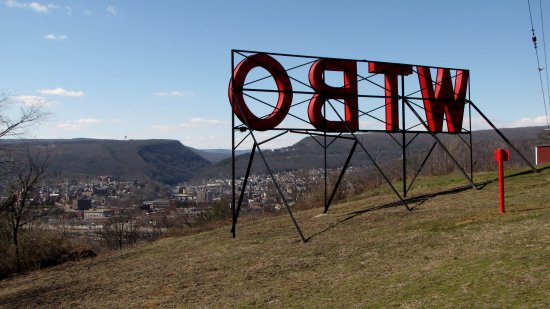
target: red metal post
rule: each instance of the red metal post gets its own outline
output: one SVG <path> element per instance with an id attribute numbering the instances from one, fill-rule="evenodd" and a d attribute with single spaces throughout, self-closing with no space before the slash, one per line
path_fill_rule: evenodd
<path id="1" fill-rule="evenodd" d="M 498 163 L 498 169 L 499 185 L 500 209 L 500 213 L 504 213 L 505 211 L 504 192 L 504 183 L 503 160 L 499 160 Z"/>
<path id="2" fill-rule="evenodd" d="M 499 148 L 495 150 L 494 154 L 494 158 L 498 163 L 498 170 L 499 186 L 500 208 L 500 212 L 501 214 L 505 212 L 504 191 L 504 178 L 503 163 L 504 161 L 508 161 L 510 156 L 510 151 Z"/>

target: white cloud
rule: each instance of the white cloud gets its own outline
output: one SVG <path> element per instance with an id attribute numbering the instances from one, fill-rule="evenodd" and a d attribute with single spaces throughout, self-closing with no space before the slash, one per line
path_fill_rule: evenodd
<path id="1" fill-rule="evenodd" d="M 13 8 L 30 9 L 36 11 L 34 12 L 42 13 L 46 13 L 50 12 L 50 10 L 59 8 L 59 6 L 58 5 L 50 4 L 43 4 L 36 2 L 19 2 L 15 0 L 5 0 L 4 3 L 6 7 Z"/>
<path id="2" fill-rule="evenodd" d="M 159 133 L 168 133 L 176 131 L 180 129 L 184 129 L 204 127 L 209 126 L 222 125 L 228 123 L 220 120 L 211 119 L 207 119 L 199 117 L 195 117 L 183 123 L 176 125 L 155 125 L 144 129 L 148 132 Z"/>
<path id="3" fill-rule="evenodd" d="M 72 13 L 73 9 L 71 7 L 67 6 L 64 7 L 66 13 L 68 16 L 72 16 Z"/>
<path id="4" fill-rule="evenodd" d="M 304 138 L 304 135 L 300 134 L 286 134 L 278 137 L 274 139 L 271 138 L 280 133 L 275 131 L 266 131 L 262 132 L 256 132 L 255 136 L 259 143 L 261 143 L 270 139 L 271 140 L 262 145 L 261 148 L 265 150 L 270 149 L 274 149 L 291 146 Z M 249 135 L 241 144 L 238 149 L 242 150 L 246 150 L 252 148 L 254 141 Z M 237 141 L 244 137 L 248 132 L 244 133 L 236 133 Z"/>
<path id="5" fill-rule="evenodd" d="M 42 94 L 49 95 L 61 96 L 74 97 L 79 97 L 84 96 L 84 93 L 81 91 L 67 90 L 63 88 L 57 87 L 59 88 L 45 89 L 38 89 L 37 91 Z"/>
<path id="6" fill-rule="evenodd" d="M 473 117 L 471 121 L 472 129 L 473 130 L 482 130 L 491 129 L 491 126 L 481 117 Z M 463 122 L 463 127 L 467 129 L 468 129 L 469 119 L 468 117 L 464 117 Z M 500 121 L 494 121 L 492 120 L 493 124 L 494 124 L 498 127 L 502 127 Z"/>
<path id="7" fill-rule="evenodd" d="M 511 127 L 516 127 L 537 126 L 543 126 L 547 125 L 547 120 L 546 116 L 537 116 L 539 117 L 531 118 L 526 117 L 524 118 L 518 119 L 512 122 Z"/>
<path id="8" fill-rule="evenodd" d="M 92 16 L 92 13 L 90 9 L 85 9 L 83 12 L 84 15 L 88 16 Z"/>
<path id="9" fill-rule="evenodd" d="M 191 128 L 208 126 L 215 125 L 221 125 L 227 123 L 227 122 L 219 120 L 210 119 L 206 119 L 201 117 L 196 117 L 191 119 L 184 123 L 180 124 L 180 127 L 185 128 Z"/>
<path id="10" fill-rule="evenodd" d="M 82 118 L 76 121 L 79 124 L 83 124 L 87 125 L 94 124 L 99 124 L 103 122 L 99 119 L 95 118 Z"/>
<path id="11" fill-rule="evenodd" d="M 519 127 L 542 126 L 547 126 L 546 116 L 542 115 L 543 116 L 537 116 L 533 118 L 526 117 L 514 120 L 508 120 L 508 121 L 497 119 L 490 119 L 493 124 L 498 128 L 510 128 Z M 472 117 L 472 130 L 484 130 L 493 128 L 481 117 Z M 468 117 L 464 117 L 464 126 L 466 127 L 468 123 Z"/>
<path id="12" fill-rule="evenodd" d="M 191 91 L 172 91 L 170 94 L 170 95 L 175 96 L 191 96 L 195 95 L 195 93 Z"/>
<path id="13" fill-rule="evenodd" d="M 359 122 L 359 127 L 362 129 L 378 130 L 382 130 L 385 129 L 385 124 L 381 122 L 374 119 L 372 119 L 366 116 L 364 116 Z"/>
<path id="14" fill-rule="evenodd" d="M 17 103 L 22 104 L 26 106 L 35 106 L 48 107 L 52 106 L 53 102 L 48 100 L 44 97 L 40 96 L 24 95 L 20 95 L 22 96 L 16 96 L 12 97 L 13 101 Z"/>
<path id="15" fill-rule="evenodd" d="M 57 128 L 63 130 L 80 130 L 82 129 L 82 125 L 81 125 L 74 123 L 67 122 L 63 122 L 56 125 Z"/>
<path id="16" fill-rule="evenodd" d="M 159 96 L 175 96 L 179 97 L 188 96 L 193 96 L 195 93 L 191 91 L 173 91 L 169 92 L 155 92 L 154 95 Z"/>
<path id="17" fill-rule="evenodd" d="M 181 141 L 184 145 L 200 149 L 223 148 L 231 149 L 231 134 L 230 130 L 218 135 L 188 135 L 182 138 Z M 286 134 L 261 146 L 261 150 L 275 149 L 292 145 L 301 140 L 304 136 L 300 134 Z M 253 143 L 253 139 L 249 137 L 240 145 L 239 150 L 251 150 Z M 264 141 L 275 134 L 258 134 L 256 137 Z M 245 137 L 242 134 L 240 138 Z"/>
<path id="18" fill-rule="evenodd" d="M 147 132 L 158 133 L 168 133 L 173 132 L 179 129 L 180 127 L 177 125 L 155 125 L 145 129 Z"/>
<path id="19" fill-rule="evenodd" d="M 63 40 L 67 39 L 67 36 L 63 34 L 55 34 L 52 33 L 44 35 L 44 39 L 45 38 L 49 40 Z"/>
<path id="20" fill-rule="evenodd" d="M 38 12 L 48 12 L 49 10 L 47 6 L 40 4 L 36 2 L 33 2 L 29 4 L 30 8 Z"/>
<path id="21" fill-rule="evenodd" d="M 116 8 L 114 6 L 110 5 L 108 5 L 106 10 L 107 10 L 108 13 L 112 15 L 116 15 L 117 13 Z"/>
<path id="22" fill-rule="evenodd" d="M 220 136 L 211 135 L 207 136 L 189 136 L 183 137 L 181 141 L 184 145 L 189 146 L 200 149 L 219 148 L 231 148 L 231 139 L 226 136 Z"/>
<path id="23" fill-rule="evenodd" d="M 56 125 L 57 128 L 63 130 L 80 130 L 87 126 L 92 125 L 97 125 L 102 123 L 104 122 L 100 119 L 94 118 L 82 118 L 75 121 L 65 121 L 61 122 Z"/>

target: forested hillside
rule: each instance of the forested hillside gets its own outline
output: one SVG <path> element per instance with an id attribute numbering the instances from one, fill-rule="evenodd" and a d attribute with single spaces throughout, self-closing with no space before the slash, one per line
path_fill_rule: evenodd
<path id="1" fill-rule="evenodd" d="M 300 169 L 312 169 L 324 167 L 323 137 L 308 137 L 291 146 L 263 152 L 272 170 L 276 172 Z M 358 134 L 359 139 L 377 162 L 388 162 L 402 159 L 402 149 L 397 142 L 401 142 L 402 134 L 372 133 L 365 134 Z M 492 130 L 481 130 L 472 132 L 474 168 L 478 170 L 485 170 L 493 164 L 493 151 L 499 147 L 508 148 L 505 142 Z M 534 149 L 537 135 L 544 127 L 505 128 L 500 130 L 529 160 L 534 161 Z M 429 134 L 418 135 L 408 134 L 406 138 L 408 143 L 407 156 L 416 161 L 421 160 L 427 153 L 435 141 Z M 341 139 L 333 142 L 327 150 L 327 168 L 333 168 L 342 167 L 353 144 L 352 140 Z M 457 135 L 439 134 L 438 136 L 455 156 L 460 157 L 465 161 L 469 161 L 469 151 L 467 147 Z M 207 168 L 204 172 L 197 175 L 198 178 L 227 177 L 231 171 L 231 158 L 218 162 Z M 351 161 L 351 166 L 362 167 L 367 167 L 372 164 L 361 148 L 357 147 Z M 237 156 L 236 165 L 239 173 L 243 174 L 248 162 L 249 154 Z M 262 173 L 266 172 L 263 161 L 258 156 L 253 163 L 253 172 Z M 512 153 L 511 163 L 523 165 L 523 161 L 516 155 Z M 438 154 L 432 158 L 445 158 L 443 154 Z M 463 135 L 463 139 L 467 141 L 469 136 Z M 333 139 L 328 138 L 327 144 L 331 143 Z"/>
<path id="2" fill-rule="evenodd" d="M 145 178 L 171 185 L 186 181 L 192 177 L 199 171 L 209 166 L 210 162 L 189 149 L 178 141 L 172 140 L 130 140 L 126 141 L 114 140 L 84 139 L 69 139 L 67 140 L 31 140 L 3 141 L 17 147 L 26 144 L 39 151 L 47 154 L 50 158 L 50 164 L 51 176 L 63 178 L 67 177 L 80 178 L 93 176 L 110 175 L 127 179 L 136 178 Z"/>

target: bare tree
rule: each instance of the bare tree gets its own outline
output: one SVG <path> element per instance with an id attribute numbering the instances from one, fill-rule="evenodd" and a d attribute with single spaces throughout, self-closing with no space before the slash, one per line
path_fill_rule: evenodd
<path id="1" fill-rule="evenodd" d="M 0 187 L 2 191 L 2 199 L 0 203 L 0 212 L 7 221 L 11 231 L 13 244 L 15 249 L 17 272 L 21 272 L 22 268 L 19 238 L 20 232 L 23 227 L 33 222 L 37 219 L 47 214 L 50 208 L 42 203 L 39 190 L 40 183 L 46 177 L 48 157 L 40 154 L 34 153 L 28 148 L 23 151 L 18 153 L 17 159 L 10 162 L 4 162 L 1 167 L 4 174 L 0 183 Z"/>
<path id="2" fill-rule="evenodd" d="M 119 214 L 109 218 L 103 225 L 102 229 L 98 231 L 99 236 L 101 236 L 109 248 L 122 249 L 125 243 L 136 243 L 139 239 L 139 227 L 135 215 L 131 211 L 121 210 Z"/>
<path id="3" fill-rule="evenodd" d="M 0 93 L 0 138 L 13 137 L 18 137 L 25 133 L 26 129 L 35 124 L 47 115 L 40 104 L 42 102 L 18 102 L 11 96 L 4 93 Z"/>
<path id="4" fill-rule="evenodd" d="M 32 100 L 24 102 L 14 99 L 15 97 L 5 93 L 0 93 L 0 167 L 6 164 L 10 165 L 17 145 L 4 142 L 6 138 L 22 138 L 30 127 L 37 124 L 41 120 L 49 115 L 43 110 L 41 102 Z"/>
<path id="5" fill-rule="evenodd" d="M 45 176 L 48 157 L 34 156 L 27 147 L 15 147 L 6 143 L 0 143 L 0 213 L 3 217 L 1 222 L 7 222 L 15 248 L 16 254 L 17 271 L 21 272 L 22 268 L 20 255 L 19 236 L 20 229 L 42 215 L 43 211 L 42 205 L 37 204 L 39 200 L 36 193 L 38 184 Z M 5 93 L 0 93 L 0 139 L 11 137 L 22 137 L 27 129 L 38 122 L 47 115 L 42 108 L 40 102 L 18 102 L 11 96 Z"/>

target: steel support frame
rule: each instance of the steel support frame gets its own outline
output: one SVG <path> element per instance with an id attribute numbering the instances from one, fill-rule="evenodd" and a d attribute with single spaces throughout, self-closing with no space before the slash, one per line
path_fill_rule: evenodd
<path id="1" fill-rule="evenodd" d="M 284 205 L 301 239 L 305 243 L 307 239 L 295 218 L 289 204 L 262 151 L 260 145 L 287 133 L 302 134 L 313 137 L 318 136 L 323 138 L 323 144 L 316 140 L 323 149 L 324 155 L 324 213 L 328 212 L 357 147 L 360 147 L 401 202 L 407 209 L 411 210 L 405 199 L 437 144 L 449 157 L 471 186 L 477 190 L 477 186 L 473 180 L 473 143 L 471 125 L 472 106 L 482 117 L 515 152 L 535 171 L 537 170 L 502 133 L 491 122 L 470 99 L 470 85 L 468 85 L 468 96 L 467 100 L 469 117 L 469 130 L 456 134 L 467 134 L 469 138 L 469 143 L 460 138 L 469 147 L 470 169 L 470 176 L 464 169 L 439 138 L 436 134 L 429 132 L 426 121 L 422 118 L 411 104 L 411 100 L 419 100 L 423 98 L 406 96 L 404 74 L 401 74 L 401 94 L 398 98 L 401 102 L 401 123 L 402 129 L 396 132 L 389 132 L 382 130 L 364 130 L 352 131 L 348 126 L 347 135 L 340 133 L 336 135 L 314 129 L 292 128 L 275 128 L 274 131 L 279 130 L 284 132 L 266 140 L 259 142 L 253 130 L 250 129 L 246 120 L 242 121 L 242 125 L 235 126 L 235 118 L 233 100 L 231 100 L 232 108 L 232 197 L 231 203 L 232 217 L 232 223 L 231 232 L 234 239 L 236 235 L 236 226 L 251 171 L 255 153 L 259 154 L 280 198 Z M 387 132 L 401 148 L 402 154 L 402 196 L 398 191 L 358 137 L 356 132 Z M 327 173 L 327 150 L 336 139 L 354 140 L 354 142 L 329 197 L 327 195 L 328 180 Z M 407 159 L 407 148 L 419 134 L 429 134 L 434 139 L 434 143 L 407 185 L 408 164 Z M 236 203 L 236 182 L 235 151 L 248 136 L 252 138 L 253 144 L 238 201 Z M 411 130 L 406 128 L 405 110 L 411 111 L 426 131 L 420 130 Z M 233 83 L 233 71 L 235 67 L 235 53 L 245 57 L 244 53 L 260 53 L 255 51 L 237 50 L 232 50 L 231 69 L 231 79 Z M 312 59 L 347 60 L 341 59 L 274 53 L 265 53 L 269 55 Z M 323 107 L 326 115 L 326 106 L 330 106 L 335 114 L 343 121 L 343 118 L 328 99 Z M 249 132 L 242 141 L 236 144 L 235 132 Z M 242 90 L 274 92 L 272 90 L 252 89 L 242 89 Z M 401 143 L 391 134 L 393 133 L 401 134 Z M 417 134 L 407 142 L 407 134 Z M 297 93 L 312 94 L 312 92 L 295 91 Z M 385 96 L 363 96 L 366 97 L 385 98 Z M 327 143 L 327 137 L 333 138 L 333 142 Z M 370 112 L 362 112 L 362 117 Z M 241 107 L 237 103 L 236 107 L 240 110 Z M 448 68 L 454 71 L 458 69 Z M 406 64 L 395 64 L 402 66 Z"/>

